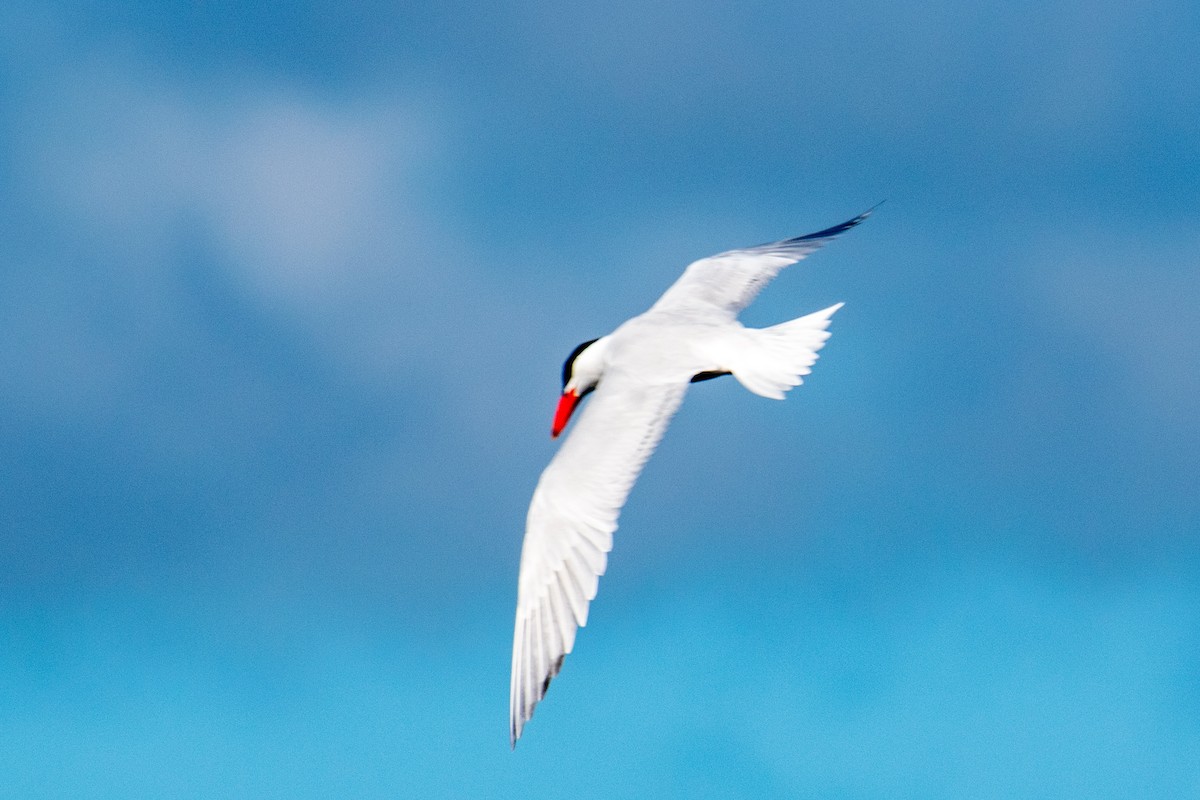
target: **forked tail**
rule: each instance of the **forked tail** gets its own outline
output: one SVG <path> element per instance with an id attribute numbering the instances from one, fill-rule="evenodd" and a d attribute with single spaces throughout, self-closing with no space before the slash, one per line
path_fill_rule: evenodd
<path id="1" fill-rule="evenodd" d="M 730 364 L 729 370 L 745 388 L 756 394 L 773 399 L 783 399 L 787 391 L 800 384 L 818 358 L 818 353 L 830 336 L 827 329 L 832 316 L 843 304 L 839 303 L 827 308 L 790 321 L 763 329 L 745 329 L 747 341 Z"/>

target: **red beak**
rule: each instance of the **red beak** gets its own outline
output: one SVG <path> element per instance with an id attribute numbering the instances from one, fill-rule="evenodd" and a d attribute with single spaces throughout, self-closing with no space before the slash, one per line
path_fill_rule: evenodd
<path id="1" fill-rule="evenodd" d="M 557 407 L 553 423 L 551 434 L 552 438 L 557 438 L 567 424 L 570 417 L 580 398 L 580 395 L 573 391 L 569 391 L 562 394 Z"/>

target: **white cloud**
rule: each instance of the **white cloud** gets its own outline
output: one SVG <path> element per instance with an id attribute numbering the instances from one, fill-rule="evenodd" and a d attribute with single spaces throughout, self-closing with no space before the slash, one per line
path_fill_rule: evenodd
<path id="1" fill-rule="evenodd" d="M 409 115 L 356 109 L 344 114 L 297 98 L 252 98 L 223 136 L 215 157 L 216 174 L 197 176 L 200 201 L 230 260 L 239 265 L 251 286 L 265 297 L 292 303 L 322 302 L 357 284 L 377 282 L 384 267 L 379 258 L 406 252 L 437 236 L 438 224 L 421 209 L 421 197 L 405 184 L 411 164 L 425 156 L 426 137 Z M 421 263 L 412 260 L 390 265 L 411 274 L 423 272 Z"/>
<path id="2" fill-rule="evenodd" d="M 25 142 L 35 166 L 31 182 L 48 191 L 50 203 L 74 216 L 71 221 L 110 245 L 156 251 L 169 247 L 181 223 L 201 226 L 242 282 L 265 300 L 294 306 L 329 304 L 378 271 L 379 255 L 438 238 L 437 224 L 422 209 L 417 166 L 430 160 L 433 138 L 431 121 L 396 98 L 368 96 L 339 106 L 288 87 L 246 82 L 227 90 L 167 82 L 151 67 L 111 56 L 76 74 L 68 67 L 40 109 L 25 109 L 31 115 L 48 115 L 48 134 Z M 415 273 L 421 262 L 408 259 L 404 269 Z"/>
<path id="3" fill-rule="evenodd" d="M 136 318 L 136 327 L 152 329 L 190 300 L 177 277 L 188 248 L 201 248 L 205 269 L 219 268 L 251 304 L 304 332 L 323 355 L 353 371 L 391 373 L 414 352 L 406 332 L 453 283 L 463 256 L 451 227 L 433 211 L 429 197 L 440 165 L 437 112 L 432 104 L 382 91 L 362 91 L 348 99 L 332 100 L 290 85 L 244 75 L 173 78 L 153 62 L 113 49 L 97 49 L 85 58 L 69 57 L 53 36 L 47 36 L 41 84 L 13 109 L 19 192 L 53 236 L 30 247 L 28 273 L 11 279 L 21 299 L 10 299 L 14 314 L 36 321 L 46 317 L 47 287 L 58 286 L 48 299 L 78 319 L 92 316 L 96 303 L 107 303 L 109 316 Z M 99 269 L 107 297 L 86 296 L 75 279 L 49 283 L 40 275 Z"/>
<path id="4" fill-rule="evenodd" d="M 193 270 L 231 290 L 305 353 L 345 380 L 402 395 L 431 395 L 465 437 L 493 428 L 496 414 L 535 414 L 541 431 L 544 408 L 525 408 L 522 391 L 545 400 L 528 364 L 510 363 L 548 318 L 532 312 L 555 287 L 530 292 L 504 268 L 526 254 L 493 254 L 474 249 L 437 201 L 446 167 L 443 107 L 435 100 L 361 88 L 334 100 L 289 83 L 248 75 L 179 78 L 142 55 L 102 47 L 80 60 L 49 36 L 40 52 L 46 74 L 37 92 L 9 111 L 23 133 L 14 141 L 20 190 L 51 237 L 32 244 L 21 273 L 7 276 L 0 308 L 28 344 L 0 360 L 12 398 L 34 415 L 87 420 L 133 404 L 157 404 L 158 423 L 139 426 L 138 437 L 188 429 L 189 405 L 210 401 L 182 396 L 162 358 L 183 357 L 177 317 L 186 317 L 196 299 Z M 247 377 L 217 356 L 210 368 L 232 370 L 211 380 L 242 386 Z"/>

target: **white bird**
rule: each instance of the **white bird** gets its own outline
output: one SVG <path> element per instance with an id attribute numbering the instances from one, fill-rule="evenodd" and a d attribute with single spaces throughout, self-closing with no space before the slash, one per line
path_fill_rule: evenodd
<path id="1" fill-rule="evenodd" d="M 695 261 L 648 311 L 625 322 L 609 335 L 578 345 L 563 366 L 563 391 L 552 425 L 551 437 L 559 436 L 583 396 L 593 394 L 571 432 L 542 474 L 531 499 L 521 557 L 510 684 L 510 742 L 513 747 L 573 645 L 578 628 L 586 624 L 589 606 L 605 568 L 619 514 L 632 486 L 692 383 L 730 374 L 752 393 L 776 399 L 803 380 L 830 334 L 825 330 L 841 303 L 779 325 L 757 330 L 742 326 L 736 316 L 782 268 L 800 260 L 867 218 L 874 208 L 846 222 L 809 235 L 723 253 Z"/>

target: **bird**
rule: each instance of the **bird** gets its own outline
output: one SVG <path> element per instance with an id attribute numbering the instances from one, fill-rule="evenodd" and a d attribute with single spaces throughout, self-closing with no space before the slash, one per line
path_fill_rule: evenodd
<path id="1" fill-rule="evenodd" d="M 633 485 L 691 384 L 730 375 L 752 393 L 779 400 L 809 373 L 829 335 L 827 328 L 842 302 L 778 325 L 759 329 L 744 327 L 736 317 L 783 268 L 800 260 L 865 220 L 878 205 L 849 220 L 808 235 L 720 253 L 691 263 L 649 310 L 624 322 L 611 333 L 579 344 L 569 355 L 562 368 L 562 392 L 552 421 L 551 438 L 559 438 L 584 398 L 588 398 L 571 431 L 540 476 L 529 506 L 520 560 L 510 682 L 510 745 L 514 750 L 524 728 L 574 645 L 578 629 L 584 626 L 611 548 L 619 514 Z"/>

